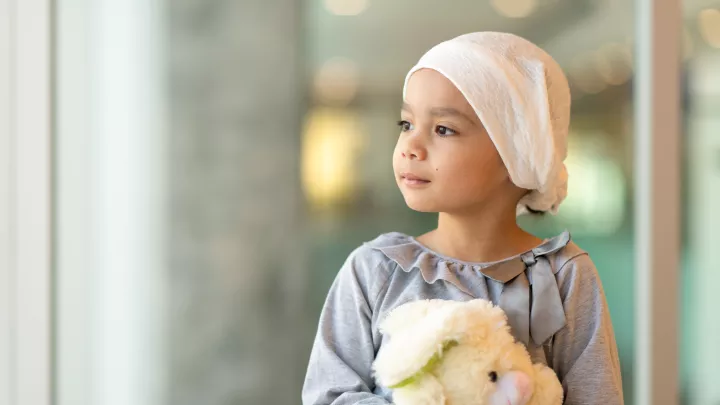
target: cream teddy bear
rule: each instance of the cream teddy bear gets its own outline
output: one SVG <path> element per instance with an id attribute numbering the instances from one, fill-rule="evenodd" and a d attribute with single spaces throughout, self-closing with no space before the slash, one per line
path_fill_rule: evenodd
<path id="1" fill-rule="evenodd" d="M 505 313 L 488 301 L 477 299 L 466 302 L 439 300 L 425 300 L 408 303 L 393 310 L 381 324 L 380 329 L 387 338 L 373 365 L 375 376 L 379 383 L 393 390 L 393 400 L 396 405 L 562 405 L 563 390 L 554 371 L 544 365 L 532 363 L 526 348 L 515 340 L 510 332 Z"/>

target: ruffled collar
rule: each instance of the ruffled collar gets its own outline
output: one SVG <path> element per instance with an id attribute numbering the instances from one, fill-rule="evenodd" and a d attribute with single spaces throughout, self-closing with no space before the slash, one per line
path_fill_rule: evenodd
<path id="1" fill-rule="evenodd" d="M 554 276 L 557 270 L 551 266 L 548 256 L 561 250 L 570 243 L 570 235 L 567 231 L 555 237 L 547 240 L 535 248 L 519 255 L 495 262 L 487 263 L 477 263 L 467 262 L 444 256 L 431 250 L 410 236 L 396 232 L 382 235 L 370 243 L 370 247 L 380 251 L 399 266 L 404 272 L 420 271 L 424 281 L 430 284 L 443 280 L 452 284 L 468 295 L 473 296 L 457 277 L 458 272 L 467 271 L 477 271 L 486 277 L 503 284 L 503 290 L 498 305 L 504 309 L 514 333 L 519 340 L 527 344 L 531 337 L 539 346 L 566 324 L 560 296 Z M 529 294 L 532 288 L 536 294 Z"/>
<path id="2" fill-rule="evenodd" d="M 381 236 L 369 243 L 370 247 L 380 251 L 388 258 L 396 263 L 403 271 L 409 272 L 416 268 L 421 271 L 428 282 L 439 279 L 444 279 L 443 275 L 449 272 L 455 272 L 469 270 L 479 271 L 487 277 L 502 283 L 506 283 L 525 269 L 525 263 L 530 257 L 535 258 L 552 254 L 564 248 L 571 240 L 570 232 L 565 231 L 559 235 L 545 241 L 533 249 L 524 253 L 498 261 L 481 263 L 468 262 L 445 256 L 430 249 L 411 236 L 397 232 L 388 233 Z"/>

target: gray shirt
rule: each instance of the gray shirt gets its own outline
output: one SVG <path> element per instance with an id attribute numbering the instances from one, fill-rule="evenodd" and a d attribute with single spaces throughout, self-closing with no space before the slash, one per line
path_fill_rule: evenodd
<path id="1" fill-rule="evenodd" d="M 378 329 L 379 323 L 389 311 L 407 302 L 423 299 L 441 299 L 465 301 L 477 298 L 488 299 L 505 309 L 514 335 L 526 345 L 534 362 L 542 362 L 554 369 L 563 384 L 566 405 L 592 404 L 623 405 L 619 360 L 611 322 L 602 286 L 595 267 L 589 256 L 572 242 L 566 232 L 521 255 L 492 263 L 470 263 L 443 256 L 432 251 L 409 236 L 399 233 L 384 234 L 358 248 L 350 255 L 338 274 L 330 290 L 322 311 L 302 393 L 303 405 L 360 405 L 391 404 L 392 398 L 390 390 L 374 382 L 371 366 L 384 341 Z"/>

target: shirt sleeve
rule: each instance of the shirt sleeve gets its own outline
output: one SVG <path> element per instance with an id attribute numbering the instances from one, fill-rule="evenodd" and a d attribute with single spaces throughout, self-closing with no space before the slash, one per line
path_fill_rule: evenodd
<path id="1" fill-rule="evenodd" d="M 312 350 L 302 393 L 302 405 L 372 405 L 391 404 L 384 397 L 373 394 L 375 386 L 372 375 L 372 365 L 381 339 L 372 327 L 372 306 L 376 301 L 378 285 L 384 285 L 389 277 L 381 261 L 371 260 L 366 249 L 361 248 L 350 256 L 334 280 L 321 313 L 317 333 Z"/>
<path id="2" fill-rule="evenodd" d="M 562 383 L 565 394 L 564 405 L 623 405 L 622 381 L 616 343 L 606 300 L 598 273 L 590 258 L 586 255 L 581 255 L 567 263 L 557 274 L 567 323 L 565 327 L 556 333 L 553 344 L 552 366 Z"/>

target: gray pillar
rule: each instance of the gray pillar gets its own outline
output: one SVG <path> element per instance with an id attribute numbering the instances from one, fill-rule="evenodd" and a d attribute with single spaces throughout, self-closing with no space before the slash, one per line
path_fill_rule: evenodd
<path id="1" fill-rule="evenodd" d="M 302 203 L 299 178 L 299 157 L 302 107 L 301 37 L 301 3 L 294 0 L 264 1 L 177 0 L 168 2 L 168 43 L 170 67 L 169 240 L 168 292 L 169 300 L 169 404 L 286 404 L 299 402 L 300 382 L 308 358 L 300 356 L 295 331 L 302 305 L 296 305 L 303 291 L 302 283 L 305 266 L 298 245 Z"/>
<path id="2" fill-rule="evenodd" d="M 678 0 L 636 0 L 636 29 L 635 120 L 635 196 L 636 318 L 635 405 L 679 404 L 679 317 L 680 219 L 681 205 L 680 196 L 681 152 L 680 124 L 681 120 L 680 97 L 680 43 L 682 23 L 682 3 Z"/>

